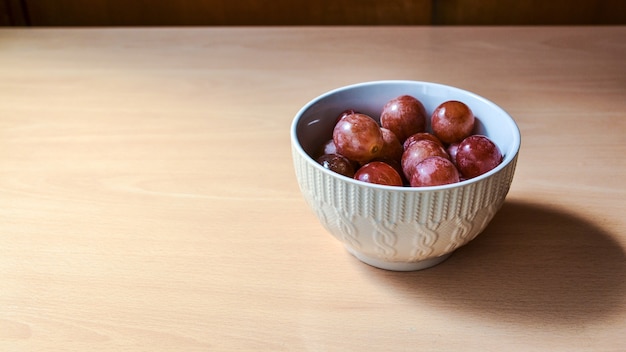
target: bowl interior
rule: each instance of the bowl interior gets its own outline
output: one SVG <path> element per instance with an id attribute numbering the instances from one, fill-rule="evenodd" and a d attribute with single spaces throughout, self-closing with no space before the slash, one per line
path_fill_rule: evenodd
<path id="1" fill-rule="evenodd" d="M 518 127 L 508 113 L 492 102 L 473 93 L 454 87 L 435 83 L 414 81 L 379 81 L 362 83 L 344 87 L 326 93 L 314 99 L 302 108 L 297 114 L 292 127 L 292 135 L 296 148 L 301 148 L 308 156 L 313 156 L 322 144 L 332 136 L 332 131 L 337 116 L 346 109 L 353 109 L 366 114 L 377 120 L 385 103 L 391 99 L 404 94 L 412 95 L 422 102 L 427 112 L 427 124 L 430 129 L 430 114 L 440 104 L 449 100 L 459 100 L 468 105 L 478 120 L 474 133 L 487 135 L 500 149 L 505 157 L 500 167 L 509 163 L 517 154 L 520 144 L 520 135 Z M 489 173 L 495 172 L 497 168 Z"/>

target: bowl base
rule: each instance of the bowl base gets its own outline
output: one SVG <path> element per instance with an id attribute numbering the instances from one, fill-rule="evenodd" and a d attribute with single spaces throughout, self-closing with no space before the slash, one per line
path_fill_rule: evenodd
<path id="1" fill-rule="evenodd" d="M 350 253 L 362 262 L 371 266 L 381 269 L 392 271 L 414 271 L 426 269 L 437 265 L 441 263 L 451 256 L 452 253 L 450 253 L 437 257 L 415 262 L 392 262 L 370 257 L 346 247 L 349 253 Z"/>

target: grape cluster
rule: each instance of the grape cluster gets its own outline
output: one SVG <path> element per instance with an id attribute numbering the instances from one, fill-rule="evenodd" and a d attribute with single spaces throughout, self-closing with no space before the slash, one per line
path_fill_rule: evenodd
<path id="1" fill-rule="evenodd" d="M 347 109 L 337 116 L 332 135 L 319 149 L 317 160 L 323 167 L 343 175 L 360 181 L 384 185 L 420 187 L 450 184 L 473 178 L 491 170 L 502 162 L 503 156 L 497 145 L 486 136 L 473 133 L 477 119 L 470 108 L 463 102 L 452 100 L 442 103 L 428 116 L 423 104 L 417 99 L 409 95 L 402 95 L 388 101 L 384 106 L 380 114 L 380 123 L 370 116 L 353 109 Z M 430 117 L 430 132 L 426 127 Z"/>

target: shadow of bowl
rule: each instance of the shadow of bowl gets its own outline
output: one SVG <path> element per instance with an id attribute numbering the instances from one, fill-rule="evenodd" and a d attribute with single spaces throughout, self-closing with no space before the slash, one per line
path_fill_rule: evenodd
<path id="1" fill-rule="evenodd" d="M 623 306 L 626 298 L 626 255 L 623 248 L 613 239 L 611 234 L 592 224 L 569 214 L 538 205 L 516 202 L 506 202 L 485 231 L 469 244 L 459 249 L 445 262 L 427 270 L 412 272 L 395 272 L 376 269 L 363 264 L 359 267 L 373 280 L 388 285 L 398 293 L 417 300 L 437 300 L 474 315 L 522 323 L 579 324 L 584 321 L 602 319 L 612 314 L 617 306 Z"/>

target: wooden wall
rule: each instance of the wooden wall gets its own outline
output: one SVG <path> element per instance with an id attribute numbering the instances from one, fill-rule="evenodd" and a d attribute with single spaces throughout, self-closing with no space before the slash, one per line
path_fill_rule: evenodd
<path id="1" fill-rule="evenodd" d="M 626 0 L 441 0 L 433 2 L 433 24 L 456 25 L 565 25 L 572 24 L 581 25 L 614 24 L 626 24 Z"/>
<path id="2" fill-rule="evenodd" d="M 65 26 L 135 26 L 208 25 L 494 25 L 525 24 L 548 25 L 575 24 L 589 25 L 600 24 L 626 24 L 626 0 L 0 0 L 0 25 Z"/>

